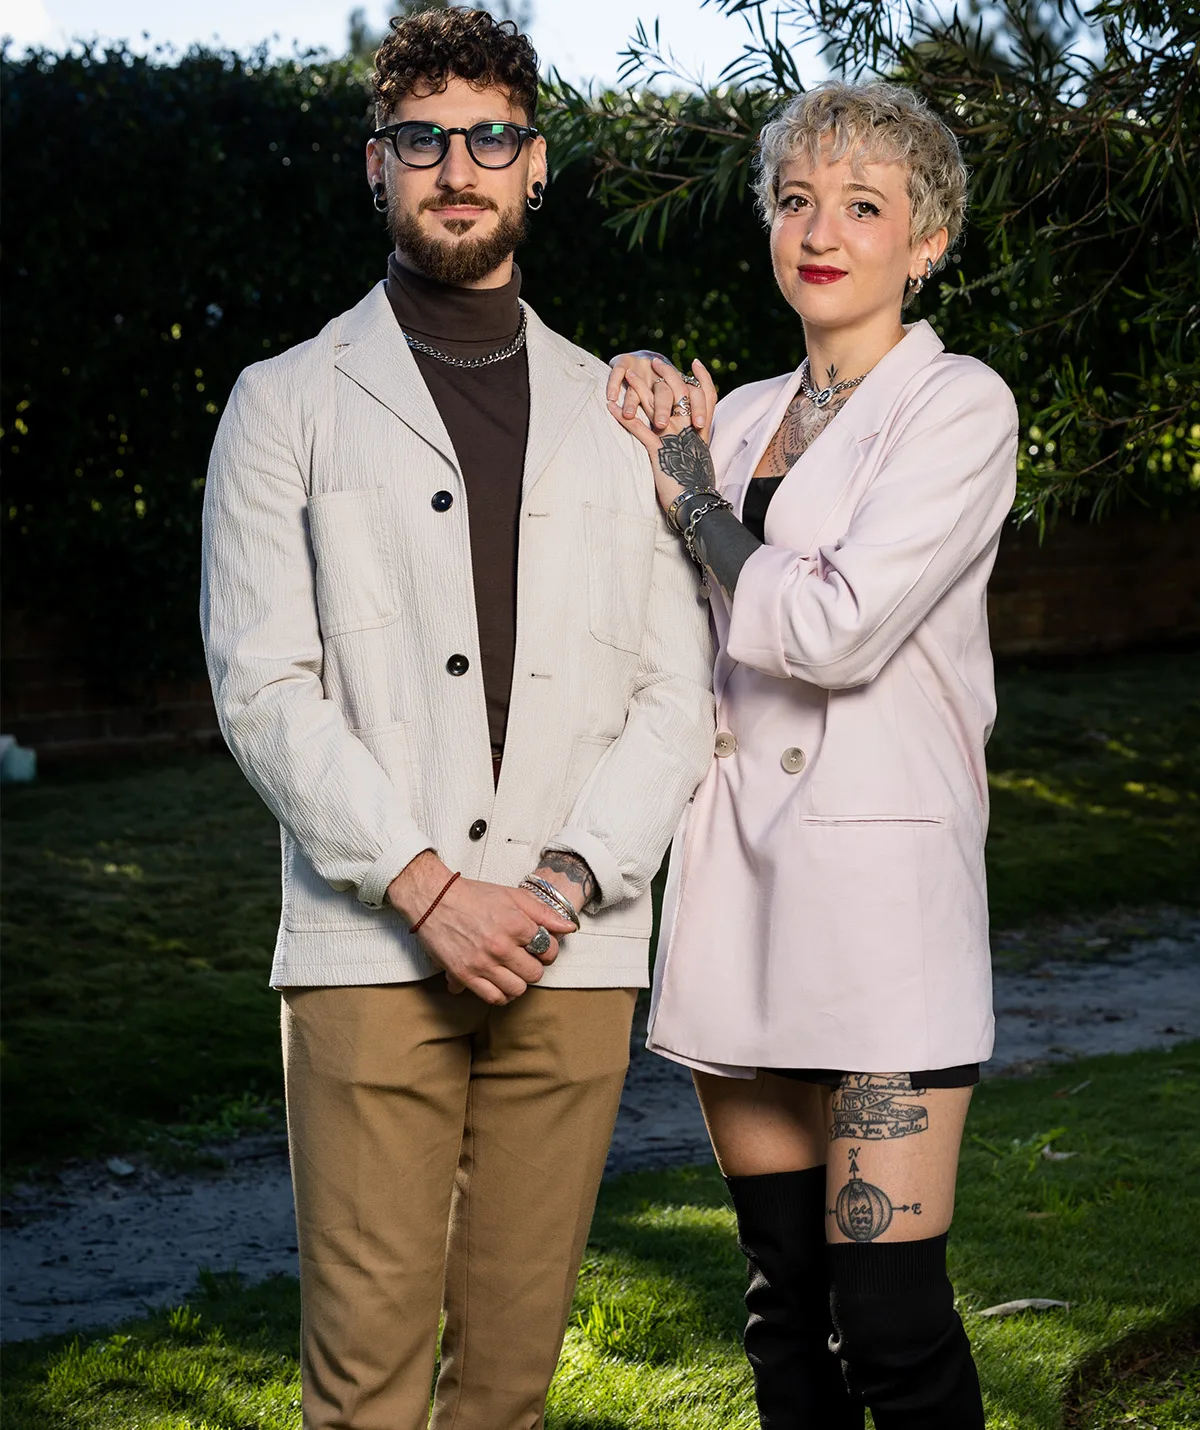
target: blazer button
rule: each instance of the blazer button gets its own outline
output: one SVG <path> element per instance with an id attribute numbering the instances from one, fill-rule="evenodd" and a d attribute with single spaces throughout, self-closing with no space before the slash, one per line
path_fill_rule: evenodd
<path id="1" fill-rule="evenodd" d="M 461 676 L 468 672 L 469 666 L 469 661 L 467 657 L 461 654 L 454 654 L 446 662 L 446 670 L 453 676 Z"/>
<path id="2" fill-rule="evenodd" d="M 804 769 L 806 762 L 806 756 L 803 750 L 797 747 L 789 747 L 783 753 L 781 759 L 782 768 L 789 774 L 798 774 Z"/>
<path id="3" fill-rule="evenodd" d="M 451 492 L 444 490 L 440 490 L 434 494 L 431 500 L 432 507 L 436 512 L 443 513 L 449 510 L 453 504 L 454 498 Z"/>
<path id="4" fill-rule="evenodd" d="M 718 758 L 725 758 L 731 756 L 738 749 L 738 743 L 735 736 L 731 732 L 722 730 L 717 733 L 715 741 L 715 753 Z"/>
<path id="5" fill-rule="evenodd" d="M 487 832 L 487 822 L 482 819 L 478 819 L 473 822 L 468 831 L 470 840 L 475 841 L 481 840 Z"/>

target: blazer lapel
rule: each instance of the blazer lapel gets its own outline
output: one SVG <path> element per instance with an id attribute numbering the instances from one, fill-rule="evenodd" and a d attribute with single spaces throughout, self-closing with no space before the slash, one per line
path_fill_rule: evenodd
<path id="1" fill-rule="evenodd" d="M 451 439 L 400 329 L 386 296 L 386 285 L 381 281 L 339 322 L 335 339 L 334 367 L 374 397 L 457 469 L 458 462 Z"/>
<path id="2" fill-rule="evenodd" d="M 596 392 L 596 381 L 576 351 L 545 326 L 527 304 L 527 348 L 530 394 L 530 413 L 524 472 L 524 490 L 527 495 L 545 472 L 552 458 L 570 431 L 581 409 Z"/>

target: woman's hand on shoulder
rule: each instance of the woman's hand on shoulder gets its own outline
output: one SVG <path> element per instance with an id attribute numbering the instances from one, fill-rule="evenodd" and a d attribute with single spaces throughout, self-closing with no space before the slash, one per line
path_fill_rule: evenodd
<path id="1" fill-rule="evenodd" d="M 616 360 L 609 386 L 609 409 L 616 420 L 641 442 L 649 454 L 659 501 L 665 512 L 683 495 L 715 488 L 716 479 L 708 444 L 717 391 L 707 370 L 698 360 L 692 364 L 695 384 L 685 383 L 683 375 L 660 355 L 630 354 Z M 639 406 L 646 415 L 653 414 L 653 427 L 637 415 Z M 635 358 L 639 366 L 632 369 L 624 364 Z M 619 393 L 623 382 L 627 391 Z"/>
<path id="2" fill-rule="evenodd" d="M 670 422 L 672 408 L 677 402 L 679 393 L 688 393 L 691 407 L 691 425 L 703 434 L 707 440 L 717 396 L 712 380 L 703 364 L 697 360 L 692 363 L 692 380 L 685 382 L 684 375 L 663 355 L 652 350 L 640 350 L 614 356 L 610 361 L 610 373 L 606 393 L 609 403 L 619 406 L 624 417 L 634 419 L 640 406 L 653 430 L 663 432 Z"/>

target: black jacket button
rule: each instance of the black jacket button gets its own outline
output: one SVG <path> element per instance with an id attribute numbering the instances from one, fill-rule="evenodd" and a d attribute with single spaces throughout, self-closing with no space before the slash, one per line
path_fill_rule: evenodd
<path id="1" fill-rule="evenodd" d="M 462 676 L 469 670 L 469 661 L 467 657 L 461 654 L 454 654 L 446 662 L 446 670 L 453 676 Z"/>
<path id="2" fill-rule="evenodd" d="M 433 495 L 431 502 L 433 509 L 440 513 L 448 511 L 453 504 L 454 498 L 451 492 L 444 490 L 440 490 Z"/>
<path id="3" fill-rule="evenodd" d="M 471 840 L 476 841 L 481 840 L 487 832 L 487 823 L 482 819 L 477 819 L 470 827 L 468 832 Z"/>

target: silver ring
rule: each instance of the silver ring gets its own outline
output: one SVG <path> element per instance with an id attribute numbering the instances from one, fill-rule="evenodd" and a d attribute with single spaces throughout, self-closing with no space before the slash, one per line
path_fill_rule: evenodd
<path id="1" fill-rule="evenodd" d="M 684 394 L 676 401 L 672 408 L 672 414 L 690 417 L 692 412 L 691 401 L 688 395 Z"/>
<path id="2" fill-rule="evenodd" d="M 700 380 L 693 374 L 689 374 L 685 375 L 682 375 L 682 381 L 689 386 L 700 387 L 701 385 Z"/>
<path id="3" fill-rule="evenodd" d="M 540 958 L 550 950 L 552 942 L 551 936 L 545 928 L 539 925 L 535 934 L 525 948 L 527 952 L 536 957 Z"/>

